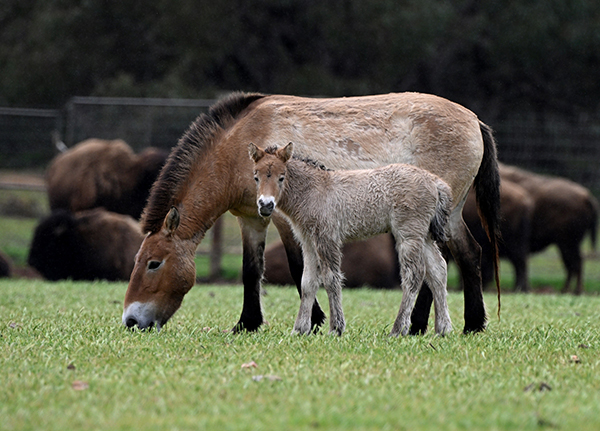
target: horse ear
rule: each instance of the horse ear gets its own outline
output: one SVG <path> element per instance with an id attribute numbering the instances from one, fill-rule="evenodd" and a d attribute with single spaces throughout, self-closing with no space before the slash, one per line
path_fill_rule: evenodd
<path id="1" fill-rule="evenodd" d="M 294 143 L 290 142 L 283 148 L 279 150 L 278 151 L 278 155 L 281 160 L 285 163 L 291 158 L 293 151 L 293 144 Z"/>
<path id="2" fill-rule="evenodd" d="M 264 151 L 259 148 L 254 144 L 250 143 L 248 147 L 249 155 L 250 157 L 255 163 L 259 161 L 264 155 Z"/>
<path id="3" fill-rule="evenodd" d="M 179 212 L 176 207 L 173 206 L 165 218 L 164 223 L 164 228 L 171 234 L 178 228 L 180 221 L 180 217 Z"/>

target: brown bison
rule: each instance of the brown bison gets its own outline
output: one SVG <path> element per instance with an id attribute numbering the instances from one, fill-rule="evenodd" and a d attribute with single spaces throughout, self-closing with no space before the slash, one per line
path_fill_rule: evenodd
<path id="1" fill-rule="evenodd" d="M 596 235 L 599 206 L 598 202 L 586 188 L 567 179 L 540 175 L 516 167 L 500 164 L 500 173 L 502 184 L 515 183 L 527 192 L 532 203 L 530 233 L 528 244 L 530 254 L 540 251 L 552 244 L 557 244 L 567 272 L 567 276 L 562 292 L 567 292 L 574 277 L 576 281 L 575 294 L 583 293 L 582 259 L 580 248 L 582 240 L 589 231 L 594 248 L 596 243 Z M 506 223 L 518 226 L 523 209 L 514 211 L 509 208 L 504 209 L 505 197 L 501 196 L 505 221 L 501 229 L 504 240 L 504 253 L 515 253 L 510 248 L 519 250 L 518 237 L 507 230 Z M 477 238 L 485 249 L 487 245 L 484 238 Z M 470 208 L 470 213 L 476 211 L 467 203 Z M 474 228 L 467 222 L 473 233 Z M 465 215 L 465 219 L 474 217 Z"/>
<path id="2" fill-rule="evenodd" d="M 165 161 L 169 153 L 155 148 L 149 148 L 136 155 L 130 147 L 122 140 L 109 141 L 96 139 L 89 139 L 78 144 L 71 149 L 57 156 L 51 163 L 46 174 L 46 180 L 50 206 L 51 210 L 64 209 L 74 212 L 102 206 L 108 211 L 129 215 L 137 219 L 144 208 L 150 189 Z"/>
<path id="3" fill-rule="evenodd" d="M 393 239 L 391 235 L 381 235 L 362 241 L 358 241 L 345 244 L 343 248 L 343 256 L 341 268 L 344 274 L 346 287 L 356 287 L 367 286 L 379 288 L 393 288 L 399 286 L 399 271 Z M 265 265 L 264 278 L 267 283 L 279 285 L 295 285 L 289 270 L 287 257 L 282 242 L 277 242 L 265 248 Z"/>
<path id="4" fill-rule="evenodd" d="M 128 280 L 134 265 L 134 258 L 141 244 L 143 237 L 138 223 L 130 216 L 109 212 L 100 208 L 73 213 L 65 210 L 56 210 L 36 227 L 27 262 L 47 279 L 52 280 L 66 279 L 83 280 L 105 279 L 110 280 Z"/>
<path id="5" fill-rule="evenodd" d="M 567 271 L 567 277 L 562 292 L 567 292 L 574 277 L 576 281 L 575 294 L 581 294 L 583 290 L 582 259 L 580 248 L 581 243 L 586 234 L 590 231 L 593 248 L 596 243 L 596 235 L 599 206 L 598 202 L 586 188 L 576 183 L 566 179 L 535 174 L 513 166 L 501 165 L 500 170 L 501 178 L 515 182 L 525 189 L 530 195 L 534 203 L 530 242 L 530 249 L 532 253 L 542 250 L 551 244 L 556 244 L 560 251 L 563 262 Z"/>
<path id="6" fill-rule="evenodd" d="M 515 268 L 515 290 L 524 291 L 529 291 L 527 268 L 532 214 L 534 207 L 534 203 L 528 192 L 518 185 L 502 178 L 500 194 L 502 217 L 500 227 L 502 235 L 502 240 L 499 244 L 499 252 L 500 256 L 509 260 Z M 485 286 L 493 279 L 493 259 L 491 247 L 480 221 L 476 205 L 474 193 L 472 189 L 468 196 L 463 209 L 463 217 L 471 232 L 482 248 L 482 279 Z"/>
<path id="7" fill-rule="evenodd" d="M 12 268 L 12 261 L 7 255 L 0 251 L 0 278 L 6 277 L 10 277 L 11 276 L 13 271 Z"/>

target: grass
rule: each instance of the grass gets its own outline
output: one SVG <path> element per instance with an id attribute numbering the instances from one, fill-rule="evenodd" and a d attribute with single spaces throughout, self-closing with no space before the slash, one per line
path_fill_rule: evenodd
<path id="1" fill-rule="evenodd" d="M 257 333 L 234 335 L 227 331 L 236 321 L 241 309 L 242 287 L 199 285 L 189 293 L 179 311 L 161 332 L 129 332 L 119 324 L 126 283 L 89 283 L 0 280 L 0 377 L 0 417 L 2 430 L 53 429 L 177 429 L 262 430 L 303 429 L 353 430 L 384 429 L 494 429 L 498 430 L 599 429 L 600 373 L 598 321 L 600 317 L 600 296 L 504 295 L 502 320 L 492 317 L 487 332 L 473 336 L 461 336 L 462 295 L 451 292 L 449 302 L 456 331 L 443 339 L 432 335 L 394 339 L 387 337 L 402 295 L 396 291 L 346 290 L 343 297 L 348 330 L 340 339 L 323 334 L 305 337 L 289 336 L 298 305 L 295 289 L 269 287 L 263 301 L 267 324 Z M 495 296 L 486 294 L 485 300 L 493 316 Z M 321 291 L 320 302 L 327 303 Z"/>

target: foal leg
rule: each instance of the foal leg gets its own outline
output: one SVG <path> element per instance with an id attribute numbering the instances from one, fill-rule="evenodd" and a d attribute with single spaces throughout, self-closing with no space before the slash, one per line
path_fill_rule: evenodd
<path id="1" fill-rule="evenodd" d="M 288 222 L 282 217 L 274 214 L 272 218 L 273 222 L 278 230 L 280 236 L 285 248 L 290 272 L 293 279 L 297 287 L 298 293 L 302 298 L 302 289 L 301 284 L 303 269 L 303 263 L 302 250 L 300 245 L 295 238 Z M 311 320 L 311 325 L 316 333 L 320 327 L 325 321 L 326 317 L 316 298 L 312 306 Z"/>
<path id="2" fill-rule="evenodd" d="M 306 258 L 302 278 L 301 298 L 299 311 L 291 334 L 309 334 L 312 328 L 311 317 L 312 308 L 316 298 L 316 294 L 320 283 L 318 271 L 318 262 L 313 248 L 309 245 L 305 245 L 304 253 Z"/>
<path id="3" fill-rule="evenodd" d="M 425 247 L 426 271 L 425 279 L 427 283 L 430 287 L 432 292 L 435 309 L 435 329 L 436 333 L 443 336 L 452 331 L 452 325 L 449 313 L 447 301 L 447 265 L 445 260 L 437 247 L 433 241 L 427 240 Z"/>
<path id="4" fill-rule="evenodd" d="M 411 315 L 417 295 L 425 277 L 425 262 L 423 250 L 423 242 L 419 240 L 404 240 L 398 248 L 399 261 L 401 270 L 401 284 L 403 293 L 399 311 L 391 332 L 390 336 L 408 335 L 411 325 Z"/>
<path id="5" fill-rule="evenodd" d="M 238 221 L 241 229 L 243 248 L 243 271 L 242 275 L 244 290 L 244 296 L 241 316 L 238 322 L 233 328 L 233 332 L 239 332 L 243 330 L 254 331 L 263 323 L 263 317 L 261 307 L 260 295 L 261 281 L 264 269 L 264 255 L 265 241 L 268 224 L 268 219 L 267 221 L 261 218 L 248 218 L 238 217 Z"/>
<path id="6" fill-rule="evenodd" d="M 328 296 L 330 311 L 330 334 L 342 335 L 345 329 L 345 320 L 342 305 L 342 294 L 343 276 L 340 269 L 342 258 L 342 253 L 341 251 L 343 244 L 333 244 L 328 242 L 319 244 L 318 255 L 321 274 L 321 280 L 327 292 Z"/>

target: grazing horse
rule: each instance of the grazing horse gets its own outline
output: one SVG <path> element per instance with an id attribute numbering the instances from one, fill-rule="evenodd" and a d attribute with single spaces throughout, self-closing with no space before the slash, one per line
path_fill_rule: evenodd
<path id="1" fill-rule="evenodd" d="M 260 142 L 267 146 L 282 142 L 296 142 L 295 153 L 301 157 L 309 157 L 337 170 L 373 168 L 394 163 L 407 163 L 432 172 L 448 184 L 452 191 L 453 208 L 449 220 L 448 245 L 460 269 L 464 287 L 465 309 L 465 332 L 481 331 L 485 328 L 486 316 L 481 285 L 480 262 L 481 248 L 470 234 L 462 218 L 462 206 L 471 185 L 475 185 L 479 209 L 495 250 L 499 218 L 499 180 L 495 145 L 490 128 L 478 120 L 475 114 L 459 105 L 433 95 L 410 93 L 327 99 L 315 99 L 290 96 L 236 93 L 219 102 L 195 120 L 173 150 L 152 189 L 142 217 L 142 228 L 146 235 L 138 253 L 124 301 L 123 323 L 129 327 L 163 326 L 176 310 L 195 281 L 194 252 L 205 234 L 221 214 L 228 211 L 238 217 L 243 240 L 243 276 L 244 294 L 242 312 L 234 330 L 255 330 L 263 323 L 260 296 L 266 234 L 269 221 L 259 216 L 256 210 L 256 188 L 253 180 L 251 160 L 247 156 L 248 142 Z M 283 217 L 271 217 L 285 245 L 292 275 L 301 294 L 302 254 L 289 225 Z M 426 331 L 432 299 L 430 289 L 421 289 L 413 314 L 411 332 L 420 333 Z M 317 301 L 313 303 L 312 325 L 321 326 L 325 317 Z"/>
<path id="2" fill-rule="evenodd" d="M 327 291 L 330 309 L 330 333 L 342 334 L 345 328 L 341 299 L 343 276 L 341 271 L 342 247 L 345 240 L 362 239 L 391 231 L 396 241 L 403 294 L 399 312 L 391 332 L 392 336 L 407 335 L 410 328 L 410 316 L 423 281 L 427 283 L 433 294 L 435 309 L 435 331 L 442 336 L 452 330 L 446 298 L 447 269 L 445 260 L 435 242 L 445 243 L 447 239 L 444 231 L 451 208 L 451 191 L 448 185 L 434 175 L 422 169 L 404 164 L 394 164 L 370 170 L 330 171 L 313 163 L 292 158 L 293 144 L 280 148 L 273 146 L 263 150 L 250 143 L 249 154 L 254 163 L 254 177 L 257 184 L 257 202 L 259 215 L 269 218 L 275 209 L 279 210 L 288 220 L 296 237 L 301 244 L 304 263 L 300 309 L 292 333 L 308 334 L 312 329 L 311 312 L 319 286 L 323 285 Z"/>

